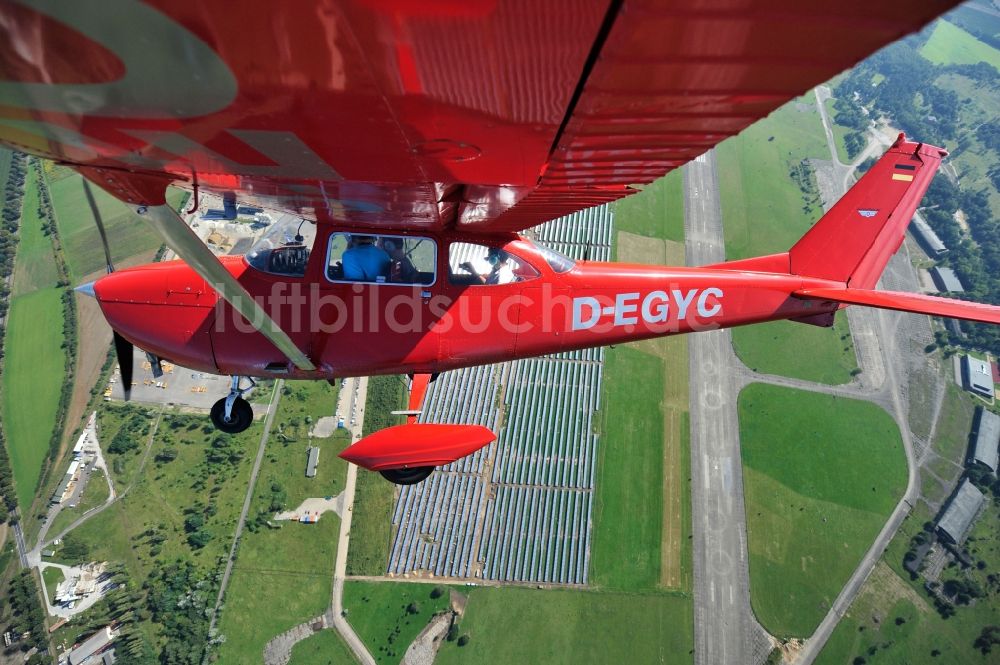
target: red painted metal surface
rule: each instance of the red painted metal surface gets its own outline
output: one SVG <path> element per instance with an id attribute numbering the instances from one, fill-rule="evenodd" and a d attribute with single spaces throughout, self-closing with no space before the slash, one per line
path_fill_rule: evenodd
<path id="1" fill-rule="evenodd" d="M 496 435 L 486 427 L 475 425 L 408 424 L 391 427 L 374 433 L 350 446 L 338 455 L 344 459 L 372 471 L 390 469 L 445 465 L 465 456 L 473 453 L 496 439 Z"/>
<path id="2" fill-rule="evenodd" d="M 223 259 L 224 265 L 318 367 L 313 373 L 291 368 L 284 356 L 183 263 L 173 262 L 120 271 L 98 280 L 94 290 L 111 325 L 137 345 L 183 365 L 228 374 L 317 378 L 415 373 L 411 410 L 421 403 L 429 374 L 456 368 L 639 339 L 782 319 L 829 324 L 829 315 L 846 302 L 991 321 L 1000 308 L 896 294 L 883 295 L 849 287 L 876 279 L 899 243 L 910 215 L 940 164 L 941 150 L 900 138 L 858 184 L 787 253 L 700 268 L 658 267 L 581 261 L 569 272 L 555 273 L 537 246 L 515 235 L 496 235 L 485 238 L 534 269 L 535 277 L 507 284 L 454 283 L 449 277 L 450 243 L 480 239 L 456 231 L 428 234 L 438 245 L 436 282 L 427 286 L 334 282 L 325 278 L 327 237 L 341 231 L 321 226 L 305 275 L 299 279 L 262 273 L 237 256 Z"/>
<path id="3" fill-rule="evenodd" d="M 853 288 L 840 289 L 834 288 L 825 288 L 814 289 L 808 288 L 794 292 L 795 296 L 819 301 L 862 305 L 879 308 L 928 314 L 935 316 L 959 318 L 986 323 L 1000 324 L 1000 309 L 995 306 L 920 294 L 886 291 L 876 291 Z"/>
<path id="4" fill-rule="evenodd" d="M 473 233 L 521 230 L 555 217 L 630 194 L 629 184 L 650 182 L 889 42 L 923 25 L 955 1 L 904 2 L 729 0 L 664 1 L 510 0 L 428 3 L 358 0 L 294 2 L 79 0 L 32 9 L 19 1 L 0 4 L 0 143 L 78 166 L 88 177 L 123 200 L 156 204 L 167 181 L 215 192 L 235 191 L 241 199 L 328 222 L 394 228 L 462 228 Z"/>

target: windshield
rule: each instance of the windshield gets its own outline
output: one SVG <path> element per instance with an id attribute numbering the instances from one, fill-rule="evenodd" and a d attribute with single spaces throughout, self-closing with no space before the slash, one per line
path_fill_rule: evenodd
<path id="1" fill-rule="evenodd" d="M 246 259 L 251 266 L 261 271 L 273 274 L 296 277 L 304 277 L 310 252 L 316 237 L 316 227 L 315 223 L 289 216 L 283 216 L 279 221 L 271 225 L 254 244 L 246 255 Z"/>
<path id="2" fill-rule="evenodd" d="M 532 243 L 555 273 L 564 273 L 572 270 L 575 266 L 575 261 L 557 251 L 545 246 L 535 240 L 531 240 Z"/>

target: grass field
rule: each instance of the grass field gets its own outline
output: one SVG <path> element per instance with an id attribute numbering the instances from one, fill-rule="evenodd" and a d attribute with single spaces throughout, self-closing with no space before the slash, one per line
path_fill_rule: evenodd
<path id="1" fill-rule="evenodd" d="M 3 389 L 3 418 L 9 455 L 15 479 L 19 505 L 25 509 L 32 503 L 43 464 L 49 450 L 65 367 L 65 354 L 63 350 L 61 290 L 53 286 L 13 298 L 11 305 L 5 344 L 6 354 L 2 379 Z"/>
<path id="2" fill-rule="evenodd" d="M 335 630 L 329 629 L 315 634 L 296 644 L 292 649 L 290 665 L 347 665 L 355 662 L 353 655 Z"/>
<path id="3" fill-rule="evenodd" d="M 349 443 L 343 435 L 322 439 L 308 439 L 305 435 L 307 417 L 314 421 L 319 417 L 333 414 L 338 390 L 323 382 L 289 381 L 285 385 L 248 516 L 248 530 L 244 531 L 218 628 L 227 637 L 219 652 L 220 662 L 246 663 L 259 662 L 266 642 L 287 629 L 323 613 L 331 602 L 332 577 L 341 520 L 333 513 L 325 513 L 316 525 L 277 521 L 279 528 L 269 528 L 264 522 L 273 516 L 272 503 L 276 486 L 285 497 L 284 507 L 292 510 L 308 497 L 334 496 L 344 490 L 346 463 L 335 455 Z M 321 449 L 316 478 L 305 478 L 306 447 L 317 444 Z M 274 593 L 261 593 L 261 589 L 273 589 Z"/>
<path id="4" fill-rule="evenodd" d="M 693 650 L 692 629 L 693 621 L 691 601 L 688 597 L 663 593 L 624 593 L 508 588 L 476 588 L 471 591 L 459 632 L 469 634 L 470 642 L 462 648 L 454 642 L 445 642 L 435 662 L 439 664 L 543 663 L 550 665 L 577 663 L 691 663 Z"/>
<path id="5" fill-rule="evenodd" d="M 664 439 L 663 416 L 664 373 L 662 363 L 635 349 L 621 347 L 606 352 L 603 406 L 603 420 L 599 451 L 598 481 L 594 503 L 595 514 L 591 550 L 591 583 L 602 588 L 621 590 L 654 589 L 659 584 L 660 576 L 663 501 L 649 500 L 663 485 L 663 463 Z"/>
<path id="6" fill-rule="evenodd" d="M 749 368 L 762 373 L 787 376 L 834 385 L 848 383 L 857 367 L 856 355 L 845 311 L 837 312 L 834 327 L 824 328 L 788 321 L 779 321 L 734 328 L 732 332 L 734 347 L 738 355 Z M 810 349 L 809 355 L 790 351 L 797 349 Z"/>
<path id="7" fill-rule="evenodd" d="M 347 581 L 345 585 L 343 602 L 348 620 L 360 638 L 365 642 L 377 663 L 398 663 L 409 645 L 417 635 L 427 624 L 433 615 L 449 607 L 449 594 L 445 586 L 440 587 L 444 592 L 436 599 L 431 597 L 435 585 L 416 583 L 391 582 L 379 583 L 356 581 Z M 412 614 L 408 609 L 411 603 L 415 603 Z"/>
<path id="8" fill-rule="evenodd" d="M 393 532 L 391 513 L 395 499 L 395 486 L 387 482 L 378 474 L 361 471 L 357 475 L 350 547 L 346 567 L 347 575 L 382 575 L 386 571 Z M 404 408 L 408 394 L 402 381 L 395 376 L 379 376 L 370 378 L 368 385 L 368 403 L 372 407 L 366 409 L 362 435 L 367 436 L 388 424 L 386 417 L 389 412 Z"/>
<path id="9" fill-rule="evenodd" d="M 615 230 L 646 236 L 677 241 L 684 241 L 683 190 L 682 172 L 678 169 L 644 187 L 641 193 L 614 202 Z"/>
<path id="10" fill-rule="evenodd" d="M 65 577 L 62 569 L 55 567 L 49 567 L 42 570 L 42 575 L 49 601 L 52 602 L 55 597 L 55 592 L 58 585 L 64 581 Z"/>
<path id="11" fill-rule="evenodd" d="M 820 204 L 806 204 L 802 193 L 789 174 L 792 167 L 807 158 L 830 159 L 814 97 L 810 94 L 784 106 L 717 148 L 717 160 L 727 259 L 739 259 L 786 251 L 823 215 Z M 850 372 L 856 368 L 856 358 L 850 338 L 840 339 L 847 331 L 846 321 L 831 330 L 797 323 L 777 322 L 733 329 L 734 347 L 743 362 L 759 371 L 831 383 L 843 383 L 850 380 Z M 787 354 L 788 349 L 810 349 L 810 354 Z"/>
<path id="12" fill-rule="evenodd" d="M 105 260 L 102 247 L 89 204 L 85 195 L 82 176 L 62 167 L 49 163 L 47 170 L 51 196 L 71 275 L 75 281 L 104 268 Z M 91 189 L 109 238 L 113 260 L 117 263 L 128 257 L 144 252 L 155 250 L 163 243 L 160 237 L 122 202 L 112 196 L 99 187 L 91 185 Z M 183 193 L 171 187 L 168 194 L 168 202 L 177 206 Z"/>
<path id="13" fill-rule="evenodd" d="M 59 278 L 53 256 L 53 247 L 50 238 L 43 233 L 42 221 L 38 214 L 39 192 L 35 169 L 28 167 L 26 174 L 21 223 L 19 230 L 19 240 L 15 263 L 12 293 L 14 297 L 54 286 Z"/>
<path id="14" fill-rule="evenodd" d="M 980 62 L 988 63 L 1000 72 L 1000 51 L 986 44 L 964 30 L 944 20 L 938 20 L 930 37 L 920 50 L 921 55 L 935 64 L 974 64 Z"/>
<path id="15" fill-rule="evenodd" d="M 884 411 L 869 403 L 754 383 L 741 392 L 739 406 L 752 602 L 756 616 L 768 631 L 779 637 L 806 637 L 812 633 L 905 490 L 907 474 L 901 439 L 895 423 Z"/>
<path id="16" fill-rule="evenodd" d="M 827 116 L 830 120 L 830 126 L 833 134 L 838 157 L 841 162 L 845 164 L 851 164 L 851 160 L 848 154 L 845 142 L 845 137 L 851 130 L 840 125 L 834 121 L 836 112 L 834 108 L 835 98 L 829 97 L 824 103 Z"/>
<path id="17" fill-rule="evenodd" d="M 65 370 L 66 356 L 63 347 L 63 308 L 50 239 L 42 233 L 42 223 L 38 215 L 38 184 L 33 168 L 27 170 L 24 205 L 4 347 L 5 355 L 3 377 L 2 416 L 19 505 L 25 510 L 31 504 L 50 445 Z"/>
<path id="18" fill-rule="evenodd" d="M 679 337 L 626 344 L 606 352 L 599 460 L 591 557 L 591 584 L 601 588 L 620 590 L 691 589 L 689 492 L 687 482 L 690 468 L 688 442 L 688 358 L 686 337 Z M 684 265 L 683 234 L 683 198 L 681 172 L 675 171 L 635 196 L 617 203 L 615 260 L 654 265 Z"/>

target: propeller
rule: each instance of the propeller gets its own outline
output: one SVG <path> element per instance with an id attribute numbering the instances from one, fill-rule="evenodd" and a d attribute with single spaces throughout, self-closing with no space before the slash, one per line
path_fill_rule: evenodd
<path id="1" fill-rule="evenodd" d="M 133 371 L 133 344 L 113 329 L 114 346 L 121 376 L 123 394 L 126 401 L 130 399 Z M 85 176 L 82 181 L 86 198 L 99 233 L 101 240 L 106 261 L 106 272 L 109 274 L 114 272 L 114 268 L 106 232 L 100 212 L 88 181 Z M 77 288 L 83 292 L 93 296 L 93 284 L 88 284 Z"/>

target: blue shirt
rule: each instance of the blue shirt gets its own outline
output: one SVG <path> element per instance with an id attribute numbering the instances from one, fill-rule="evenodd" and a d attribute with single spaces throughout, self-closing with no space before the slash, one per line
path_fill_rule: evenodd
<path id="1" fill-rule="evenodd" d="M 364 244 L 346 250 L 342 257 L 343 277 L 347 280 L 352 280 L 374 282 L 379 277 L 387 277 L 391 260 L 389 255 L 383 250 L 373 245 Z"/>

